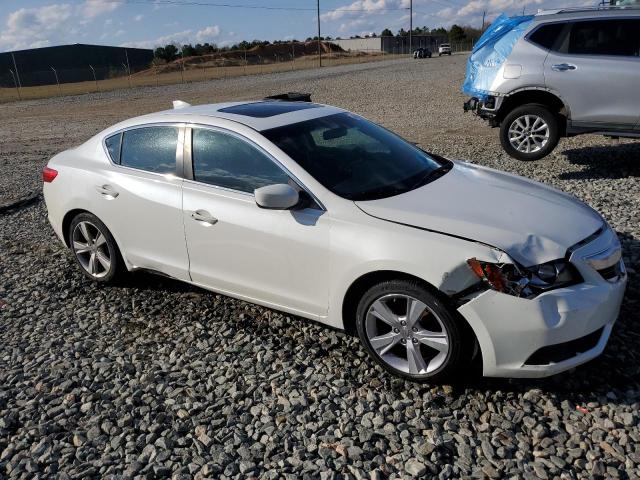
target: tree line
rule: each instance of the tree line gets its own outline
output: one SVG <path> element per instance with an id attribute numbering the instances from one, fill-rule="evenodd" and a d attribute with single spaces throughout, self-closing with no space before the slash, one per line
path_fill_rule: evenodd
<path id="1" fill-rule="evenodd" d="M 232 45 L 220 47 L 214 43 L 185 44 L 181 46 L 170 44 L 156 48 L 154 52 L 154 58 L 158 61 L 170 62 L 182 57 L 200 56 L 210 54 L 221 53 L 233 50 L 249 50 L 257 46 L 297 42 L 299 40 L 284 40 L 268 41 L 264 40 L 242 41 Z M 430 29 L 426 26 L 414 28 L 411 35 L 433 35 L 446 36 L 450 42 L 458 42 L 476 40 L 481 36 L 481 30 L 470 26 L 461 26 L 454 24 L 448 29 L 441 27 Z M 386 28 L 378 34 L 374 33 L 362 36 L 356 35 L 349 38 L 365 38 L 382 36 L 405 37 L 409 35 L 408 30 L 400 29 L 395 35 L 390 29 Z M 329 36 L 321 36 L 321 41 L 330 41 L 334 39 Z M 318 37 L 307 37 L 305 41 L 317 41 Z"/>

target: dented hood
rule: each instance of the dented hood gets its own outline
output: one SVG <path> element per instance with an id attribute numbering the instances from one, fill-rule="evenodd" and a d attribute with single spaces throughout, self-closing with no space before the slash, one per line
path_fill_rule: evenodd
<path id="1" fill-rule="evenodd" d="M 531 266 L 564 257 L 568 248 L 596 232 L 604 223 L 597 212 L 573 197 L 558 190 L 527 179 L 492 169 L 456 161 L 451 171 L 434 181 L 418 189 L 392 197 L 377 200 L 356 202 L 357 206 L 369 215 L 382 219 L 485 243 L 505 251 L 510 257 L 524 266 Z"/>

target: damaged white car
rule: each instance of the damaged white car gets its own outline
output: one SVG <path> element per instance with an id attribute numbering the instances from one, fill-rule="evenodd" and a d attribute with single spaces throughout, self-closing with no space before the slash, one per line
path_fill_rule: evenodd
<path id="1" fill-rule="evenodd" d="M 177 101 L 174 109 L 131 119 L 107 129 L 81 145 L 53 157 L 43 172 L 44 192 L 50 221 L 59 238 L 70 248 L 83 274 L 98 282 L 109 282 L 125 272 L 144 268 L 211 290 L 357 333 L 372 358 L 391 373 L 417 381 L 451 380 L 476 357 L 481 359 L 485 376 L 537 377 L 558 373 L 598 356 L 604 349 L 619 311 L 627 279 L 616 235 L 598 213 L 567 194 L 521 177 L 428 154 L 387 130 L 343 109 L 308 102 L 266 99 L 262 101 L 193 106 Z"/>

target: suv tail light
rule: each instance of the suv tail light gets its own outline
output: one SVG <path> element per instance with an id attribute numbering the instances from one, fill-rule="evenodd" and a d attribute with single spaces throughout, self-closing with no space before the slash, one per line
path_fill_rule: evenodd
<path id="1" fill-rule="evenodd" d="M 44 183 L 50 183 L 57 177 L 58 173 L 55 169 L 50 168 L 46 165 L 43 169 L 42 174 L 42 178 Z"/>

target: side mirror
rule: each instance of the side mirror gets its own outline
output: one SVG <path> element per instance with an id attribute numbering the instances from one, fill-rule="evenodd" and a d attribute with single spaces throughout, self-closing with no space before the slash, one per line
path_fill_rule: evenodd
<path id="1" fill-rule="evenodd" d="M 260 208 L 271 209 L 285 210 L 290 209 L 299 203 L 299 193 L 291 186 L 287 184 L 275 184 L 262 187 L 254 190 L 254 194 L 256 203 Z"/>

